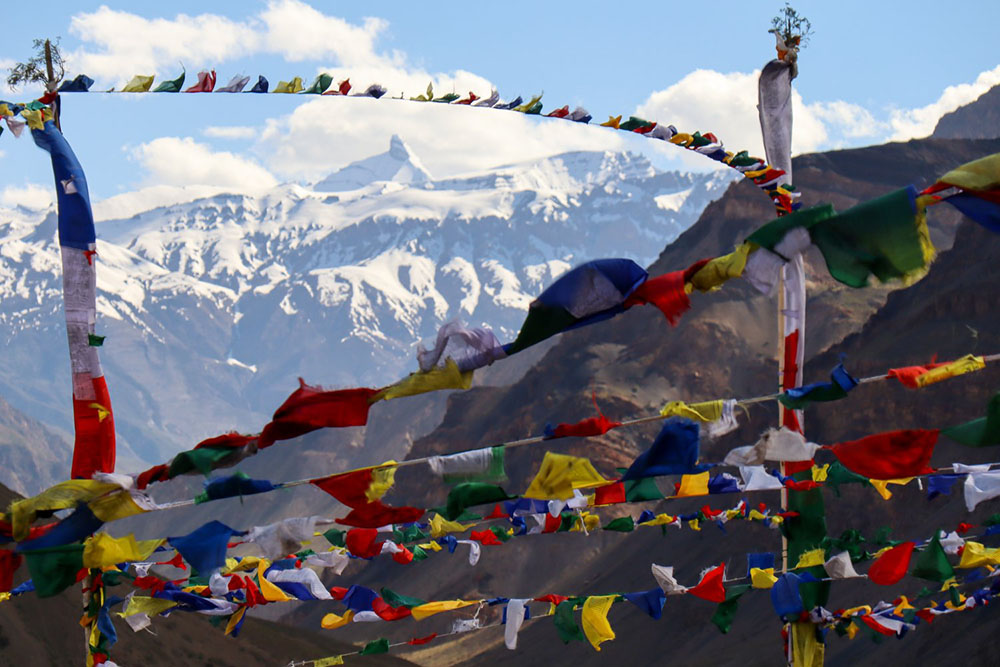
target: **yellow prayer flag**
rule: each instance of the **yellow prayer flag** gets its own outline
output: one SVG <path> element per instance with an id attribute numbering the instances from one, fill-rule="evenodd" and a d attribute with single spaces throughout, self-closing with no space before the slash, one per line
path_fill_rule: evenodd
<path id="1" fill-rule="evenodd" d="M 295 77 L 290 81 L 279 81 L 278 85 L 273 89 L 272 93 L 297 93 L 303 90 L 302 80 L 301 77 Z"/>
<path id="2" fill-rule="evenodd" d="M 5 102 L 0 105 L 0 117 L 4 117 L 13 116 L 13 112 L 9 108 L 9 107 Z"/>
<path id="3" fill-rule="evenodd" d="M 691 529 L 695 531 L 701 531 L 699 519 L 695 518 L 688 521 L 688 524 Z"/>
<path id="4" fill-rule="evenodd" d="M 980 370 L 986 367 L 984 357 L 970 354 L 945 365 L 934 368 L 916 377 L 915 382 L 921 388 L 953 377 Z"/>
<path id="5" fill-rule="evenodd" d="M 436 538 L 441 537 L 449 533 L 463 532 L 475 524 L 464 525 L 456 521 L 449 521 L 439 514 L 435 514 L 429 522 L 431 533 L 431 537 Z"/>
<path id="6" fill-rule="evenodd" d="M 321 627 L 328 630 L 336 629 L 344 626 L 351 622 L 354 615 L 354 610 L 348 610 L 341 616 L 334 613 L 329 613 L 324 616 L 321 621 Z"/>
<path id="7" fill-rule="evenodd" d="M 682 497 L 708 495 L 708 484 L 710 477 L 709 471 L 697 474 L 683 475 L 680 483 L 680 487 L 675 497 Z"/>
<path id="8" fill-rule="evenodd" d="M 238 560 L 234 558 L 226 558 L 226 565 L 222 573 L 231 573 L 236 572 L 251 571 L 257 568 L 262 558 L 251 556 L 245 556 Z"/>
<path id="9" fill-rule="evenodd" d="M 416 545 L 426 551 L 433 551 L 437 552 L 441 551 L 443 547 L 436 541 L 425 543 Z"/>
<path id="10" fill-rule="evenodd" d="M 712 422 L 721 418 L 723 411 L 723 400 L 715 400 L 703 402 L 688 404 L 682 401 L 672 401 L 667 403 L 660 411 L 661 416 L 666 417 L 679 416 L 696 421 L 705 422 Z"/>
<path id="11" fill-rule="evenodd" d="M 669 142 L 675 144 L 685 146 L 685 147 L 689 145 L 693 142 L 693 135 L 686 133 L 679 133 L 672 136 L 669 140 Z"/>
<path id="12" fill-rule="evenodd" d="M 123 612 L 118 612 L 118 615 L 124 618 L 139 613 L 144 613 L 150 616 L 154 616 L 177 605 L 177 603 L 171 600 L 142 596 L 134 595 L 128 599 L 128 604 Z"/>
<path id="13" fill-rule="evenodd" d="M 539 102 L 543 95 L 539 94 L 539 95 L 533 97 L 527 102 L 515 107 L 511 110 L 522 113 L 526 113 L 528 111 Z"/>
<path id="14" fill-rule="evenodd" d="M 389 460 L 381 467 L 377 467 L 372 470 L 371 482 L 365 494 L 367 499 L 372 502 L 379 500 L 394 485 L 394 476 L 396 471 L 395 460 Z"/>
<path id="15" fill-rule="evenodd" d="M 994 189 L 1000 186 L 1000 152 L 973 161 L 962 165 L 948 172 L 938 180 L 941 182 L 972 190 L 982 191 Z"/>
<path id="16" fill-rule="evenodd" d="M 892 484 L 897 485 L 906 485 L 915 478 L 913 477 L 906 477 L 908 478 L 903 478 L 884 480 L 869 479 L 870 484 L 876 489 L 883 499 L 888 500 L 892 497 L 892 493 L 888 489 L 888 485 Z"/>
<path id="17" fill-rule="evenodd" d="M 859 629 L 857 622 L 852 620 L 852 622 L 848 624 L 846 631 L 847 636 L 850 640 L 854 639 Z"/>
<path id="18" fill-rule="evenodd" d="M 116 491 L 99 497 L 89 502 L 88 506 L 97 518 L 105 522 L 109 522 L 150 511 L 137 504 L 130 492 L 120 488 Z"/>
<path id="19" fill-rule="evenodd" d="M 609 483 L 596 471 L 589 459 L 550 452 L 546 452 L 538 472 L 522 496 L 529 498 L 543 500 L 557 499 L 566 500 L 572 497 L 574 489 L 591 488 Z"/>
<path id="20" fill-rule="evenodd" d="M 774 568 L 751 568 L 750 572 L 752 589 L 770 589 L 778 579 L 774 575 Z"/>
<path id="21" fill-rule="evenodd" d="M 585 600 L 582 610 L 581 624 L 585 635 L 596 651 L 600 651 L 600 644 L 606 641 L 615 639 L 615 634 L 607 619 L 607 615 L 615 599 L 614 594 L 604 596 L 590 596 Z"/>
<path id="22" fill-rule="evenodd" d="M 154 76 L 150 76 L 136 75 L 124 86 L 120 92 L 131 93 L 148 92 L 154 79 Z"/>
<path id="23" fill-rule="evenodd" d="M 313 661 L 313 667 L 331 667 L 337 665 L 343 665 L 344 663 L 343 657 L 338 655 L 319 659 Z"/>
<path id="24" fill-rule="evenodd" d="M 413 373 L 385 389 L 373 397 L 372 401 L 389 400 L 401 397 L 410 396 L 441 390 L 452 389 L 469 389 L 473 378 L 473 371 L 461 372 L 455 361 L 448 357 L 443 367 L 435 367 L 430 370 Z"/>
<path id="25" fill-rule="evenodd" d="M 796 622 L 791 624 L 792 638 L 792 667 L 823 667 L 825 654 L 825 644 L 817 638 L 817 628 L 812 622 Z"/>
<path id="26" fill-rule="evenodd" d="M 1000 565 L 1000 548 L 987 548 L 981 543 L 970 541 L 966 541 L 962 552 L 960 561 L 957 567 L 963 569 L 967 569 L 991 565 Z"/>
<path id="27" fill-rule="evenodd" d="M 717 289 L 729 280 L 740 277 L 744 270 L 752 247 L 750 243 L 744 242 L 731 253 L 720 257 L 713 258 L 694 274 L 689 281 L 692 286 L 702 292 L 707 292 Z"/>
<path id="28" fill-rule="evenodd" d="M 616 116 L 609 116 L 609 120 L 599 125 L 605 127 L 610 127 L 615 129 L 619 129 L 622 115 Z"/>
<path id="29" fill-rule="evenodd" d="M 231 615 L 227 623 L 224 634 L 227 636 L 231 635 L 246 613 L 247 607 L 245 606 L 240 606 L 236 612 Z"/>
<path id="30" fill-rule="evenodd" d="M 11 597 L 11 594 L 8 592 L 0 592 L 0 603 L 8 601 Z"/>
<path id="31" fill-rule="evenodd" d="M 825 562 L 825 551 L 821 548 L 817 548 L 803 553 L 801 554 L 797 563 L 794 569 L 796 569 L 823 565 Z"/>
<path id="32" fill-rule="evenodd" d="M 40 130 L 44 130 L 44 121 L 43 116 L 40 110 L 35 110 L 23 109 L 21 115 L 25 120 L 30 129 Z"/>
<path id="33" fill-rule="evenodd" d="M 61 482 L 35 496 L 11 503 L 10 513 L 14 540 L 19 541 L 27 537 L 30 525 L 35 519 L 38 511 L 67 509 L 76 507 L 81 502 L 86 503 L 105 494 L 122 489 L 116 484 L 82 479 Z"/>
<path id="34" fill-rule="evenodd" d="M 137 541 L 133 533 L 121 538 L 115 538 L 103 532 L 94 534 L 85 541 L 83 553 L 83 565 L 88 568 L 101 568 L 123 562 L 145 561 L 164 540 L 160 539 Z"/>
<path id="35" fill-rule="evenodd" d="M 283 590 L 265 578 L 265 571 L 270 564 L 269 561 L 262 559 L 258 564 L 257 568 L 258 580 L 258 586 L 264 598 L 270 602 L 288 601 L 292 599 L 285 594 Z"/>
<path id="36" fill-rule="evenodd" d="M 824 464 L 822 467 L 814 464 L 810 470 L 812 479 L 812 481 L 819 483 L 824 482 L 827 480 L 830 464 Z"/>
<path id="37" fill-rule="evenodd" d="M 894 609 L 894 614 L 902 617 L 904 610 L 914 609 L 916 608 L 910 604 L 908 598 L 905 596 L 900 596 L 900 602 Z"/>
<path id="38" fill-rule="evenodd" d="M 411 613 L 414 619 L 418 621 L 441 612 L 451 611 L 479 604 L 482 600 L 448 600 L 446 601 L 435 601 L 416 606 L 411 609 Z"/>
<path id="39" fill-rule="evenodd" d="M 653 518 L 638 525 L 645 526 L 653 526 L 668 525 L 672 524 L 676 521 L 676 517 L 670 515 L 665 513 L 660 513 Z"/>

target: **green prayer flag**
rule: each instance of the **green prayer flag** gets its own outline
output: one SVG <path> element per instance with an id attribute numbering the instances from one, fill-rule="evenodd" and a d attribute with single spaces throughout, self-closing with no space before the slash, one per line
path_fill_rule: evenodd
<path id="1" fill-rule="evenodd" d="M 788 561 L 796 564 L 803 553 L 821 547 L 827 536 L 824 499 L 819 488 L 806 491 L 791 491 L 788 495 L 788 511 L 797 512 L 798 516 L 787 518 L 782 524 L 782 530 L 788 539 Z M 830 582 L 801 583 L 800 592 L 806 609 L 811 609 L 817 606 L 825 606 L 830 591 Z M 826 577 L 825 572 L 821 566 L 805 570 L 814 570 L 813 574 L 820 578 Z M 797 479 L 803 479 L 812 474 L 807 470 L 792 476 Z"/>
<path id="2" fill-rule="evenodd" d="M 748 585 L 731 586 L 726 591 L 726 598 L 724 602 L 720 603 L 710 620 L 723 634 L 727 634 L 730 630 L 737 611 L 739 598 L 750 588 Z"/>
<path id="3" fill-rule="evenodd" d="M 508 531 L 508 529 L 503 526 L 495 525 L 490 527 L 491 532 L 502 542 L 506 542 L 511 539 L 511 535 Z"/>
<path id="4" fill-rule="evenodd" d="M 381 638 L 368 643 L 360 650 L 359 655 L 371 655 L 387 653 L 389 652 L 389 640 L 386 638 Z"/>
<path id="5" fill-rule="evenodd" d="M 324 73 L 319 75 L 308 89 L 301 91 L 301 94 L 321 94 L 329 88 L 334 78 L 328 74 Z"/>
<path id="6" fill-rule="evenodd" d="M 448 520 L 458 520 L 468 507 L 499 502 L 512 499 L 516 496 L 510 496 L 500 487 L 495 485 L 477 482 L 468 482 L 453 487 L 449 492 L 445 511 L 441 514 Z"/>
<path id="7" fill-rule="evenodd" d="M 564 644 L 568 644 L 572 641 L 585 641 L 584 635 L 576 620 L 574 610 L 574 603 L 570 600 L 566 600 L 557 605 L 553 617 L 554 624 L 560 638 Z"/>
<path id="8" fill-rule="evenodd" d="M 579 517 L 575 514 L 570 512 L 565 512 L 561 514 L 561 522 L 559 527 L 556 532 L 569 532 L 578 521 Z"/>
<path id="9" fill-rule="evenodd" d="M 94 347 L 99 347 L 103 346 L 106 336 L 101 336 L 94 334 L 88 333 L 88 345 Z"/>
<path id="10" fill-rule="evenodd" d="M 78 573 L 83 567 L 83 553 L 84 547 L 81 543 L 26 551 L 22 553 L 26 558 L 29 571 L 38 597 L 42 598 L 55 596 L 76 582 Z"/>
<path id="11" fill-rule="evenodd" d="M 633 131 L 640 128 L 648 127 L 655 124 L 653 122 L 634 116 L 630 116 L 628 120 L 620 123 L 619 128 L 620 130 Z"/>
<path id="12" fill-rule="evenodd" d="M 798 227 L 802 227 L 808 230 L 815 225 L 836 215 L 834 208 L 830 204 L 818 206 L 799 210 L 771 221 L 751 234 L 746 240 L 773 251 L 776 245 L 780 243 L 791 229 Z M 735 164 L 736 158 L 732 162 L 733 166 L 749 166 Z"/>
<path id="13" fill-rule="evenodd" d="M 821 545 L 828 556 L 834 553 L 842 551 L 847 551 L 852 561 L 855 562 L 865 559 L 867 555 L 863 545 L 866 541 L 859 531 L 855 529 L 850 529 L 843 532 L 839 538 L 832 538 L 828 537 L 823 540 Z"/>
<path id="14" fill-rule="evenodd" d="M 913 576 L 933 581 L 942 582 L 954 577 L 954 570 L 948 560 L 939 540 L 939 531 L 935 531 L 934 537 L 929 542 L 916 559 Z"/>
<path id="15" fill-rule="evenodd" d="M 214 468 L 218 467 L 217 464 L 238 451 L 227 447 L 203 447 L 182 452 L 176 455 L 171 462 L 168 472 L 169 479 L 196 470 L 207 476 Z"/>
<path id="16" fill-rule="evenodd" d="M 986 526 L 992 526 L 1000 524 L 1000 512 L 992 515 L 982 522 Z"/>
<path id="17" fill-rule="evenodd" d="M 418 562 L 429 558 L 425 550 L 419 546 L 415 546 L 410 549 L 413 554 L 413 561 Z"/>
<path id="18" fill-rule="evenodd" d="M 345 539 L 346 531 L 335 529 L 329 529 L 323 533 L 323 537 L 333 546 L 341 547 L 345 547 L 346 543 Z"/>
<path id="19" fill-rule="evenodd" d="M 889 546 L 895 546 L 901 544 L 903 541 L 893 540 L 890 538 L 891 530 L 891 526 L 885 525 L 880 527 L 878 531 L 871 541 L 875 545 L 880 549 Z"/>
<path id="20" fill-rule="evenodd" d="M 855 483 L 869 485 L 869 479 L 849 470 L 838 460 L 831 463 L 828 469 L 825 485 L 831 488 L 836 496 L 840 497 L 839 484 L 851 484 Z"/>
<path id="21" fill-rule="evenodd" d="M 152 92 L 164 92 L 173 93 L 180 92 L 185 79 L 185 74 L 183 71 L 180 76 L 173 80 L 164 81 L 155 88 Z"/>
<path id="22" fill-rule="evenodd" d="M 399 594 L 387 588 L 382 588 L 381 593 L 383 600 L 392 607 L 405 607 L 410 608 L 426 604 L 426 600 Z"/>
<path id="23" fill-rule="evenodd" d="M 933 247 L 930 243 L 923 211 L 919 211 L 916 202 L 917 191 L 912 185 L 860 204 L 812 227 L 809 234 L 822 253 L 831 276 L 842 283 L 854 287 L 866 287 L 872 274 L 882 282 L 913 277 L 925 269 L 933 255 Z"/>
<path id="24" fill-rule="evenodd" d="M 986 416 L 955 426 L 942 429 L 942 434 L 962 444 L 975 447 L 1000 445 L 1000 393 L 996 393 L 988 404 Z"/>
<path id="25" fill-rule="evenodd" d="M 952 604 L 957 607 L 962 604 L 962 602 L 958 587 L 955 585 L 949 586 L 949 593 Z"/>
<path id="26" fill-rule="evenodd" d="M 635 527 L 634 521 L 631 516 L 627 516 L 614 519 L 604 526 L 603 525 L 603 530 L 609 531 L 626 532 L 632 532 Z"/>
<path id="27" fill-rule="evenodd" d="M 631 480 L 624 482 L 625 493 L 627 502 L 638 502 L 664 499 L 664 496 L 657 486 L 655 477 L 646 477 L 635 480 Z"/>

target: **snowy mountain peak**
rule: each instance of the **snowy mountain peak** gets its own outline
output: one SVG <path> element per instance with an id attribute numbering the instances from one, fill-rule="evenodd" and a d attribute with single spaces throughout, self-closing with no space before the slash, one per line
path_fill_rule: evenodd
<path id="1" fill-rule="evenodd" d="M 392 182 L 408 184 L 421 184 L 432 180 L 431 176 L 419 159 L 401 137 L 393 134 L 388 152 L 369 157 L 350 164 L 314 185 L 314 190 L 322 192 L 339 192 L 355 190 L 377 182 Z"/>

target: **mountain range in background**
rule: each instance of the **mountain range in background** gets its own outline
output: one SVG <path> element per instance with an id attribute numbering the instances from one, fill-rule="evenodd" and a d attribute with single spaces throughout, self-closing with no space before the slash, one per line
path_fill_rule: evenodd
<path id="1" fill-rule="evenodd" d="M 570 266 L 594 257 L 629 256 L 648 263 L 658 248 L 688 227 L 709 201 L 720 196 L 735 175 L 729 171 L 694 174 L 656 171 L 646 158 L 630 153 L 575 152 L 460 177 L 435 180 L 401 139 L 393 137 L 388 151 L 347 166 L 312 187 L 287 184 L 257 196 L 224 193 L 142 211 L 136 194 L 96 208 L 106 214 L 134 211 L 130 217 L 98 220 L 98 330 L 108 337 L 101 351 L 114 408 L 119 442 L 119 470 L 136 471 L 227 430 L 256 431 L 297 384 L 297 377 L 330 387 L 387 384 L 415 369 L 415 342 L 432 337 L 443 322 L 453 318 L 493 328 L 502 340 L 513 338 L 533 297 Z M 0 222 L 0 341 L 4 362 L 0 369 L 0 396 L 31 417 L 65 433 L 72 429 L 55 212 L 7 210 Z M 21 491 L 36 491 L 66 476 L 19 460 L 0 479 Z M 56 440 L 39 458 L 63 458 L 65 444 Z"/>

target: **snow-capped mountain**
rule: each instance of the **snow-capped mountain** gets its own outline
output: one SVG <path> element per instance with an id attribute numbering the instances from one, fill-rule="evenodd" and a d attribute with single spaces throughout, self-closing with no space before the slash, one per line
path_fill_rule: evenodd
<path id="1" fill-rule="evenodd" d="M 120 441 L 120 469 L 134 469 L 144 462 L 158 462 L 205 437 L 232 428 L 256 431 L 296 384 L 296 377 L 327 386 L 382 385 L 414 369 L 415 342 L 429 337 L 449 318 L 491 326 L 505 342 L 514 336 L 532 299 L 553 279 L 576 263 L 599 257 L 626 256 L 647 264 L 732 182 L 729 173 L 689 174 L 656 171 L 644 157 L 626 153 L 577 152 L 449 179 L 434 179 L 401 139 L 394 137 L 388 152 L 351 164 L 311 187 L 287 183 L 259 196 L 220 194 L 147 210 L 130 217 L 98 221 L 98 331 L 108 337 L 101 353 L 111 393 Z M 0 395 L 37 420 L 70 431 L 71 421 L 55 212 L 0 209 Z"/>

